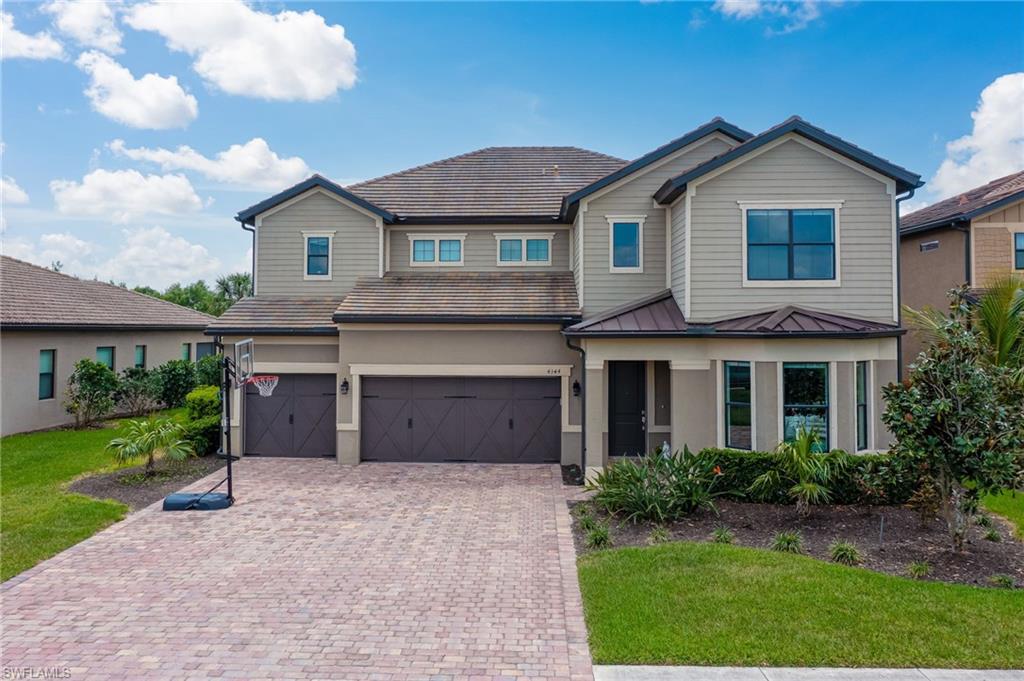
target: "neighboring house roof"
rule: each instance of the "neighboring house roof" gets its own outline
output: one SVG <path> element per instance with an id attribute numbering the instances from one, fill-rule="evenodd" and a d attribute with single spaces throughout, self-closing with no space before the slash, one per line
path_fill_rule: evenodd
<path id="1" fill-rule="evenodd" d="M 901 217 L 900 222 L 901 234 L 905 235 L 945 226 L 957 222 L 963 222 L 1006 205 L 1024 200 L 1024 170 L 1023 170 L 990 182 Z"/>
<path id="2" fill-rule="evenodd" d="M 111 284 L 93 280 L 83 280 L 3 255 L 0 259 L 0 324 L 6 330 L 90 330 L 113 330 L 128 329 L 151 330 L 176 330 L 203 329 L 216 318 L 191 309 Z"/>
<path id="3" fill-rule="evenodd" d="M 254 224 L 256 216 L 311 189 L 320 188 L 360 207 L 382 218 L 385 222 L 392 223 L 397 220 L 397 216 L 387 210 L 367 201 L 363 198 L 352 193 L 343 187 L 320 175 L 316 174 L 307 179 L 239 212 L 234 219 L 245 224 Z"/>
<path id="4" fill-rule="evenodd" d="M 654 195 L 655 200 L 662 204 L 671 203 L 685 191 L 688 183 L 787 134 L 794 133 L 825 147 L 895 181 L 898 193 L 922 186 L 920 176 L 860 148 L 805 121 L 796 115 L 782 123 L 691 169 L 665 182 Z"/>
<path id="5" fill-rule="evenodd" d="M 331 317 L 343 298 L 337 297 L 309 298 L 260 296 L 241 299 L 206 328 L 206 335 L 237 335 L 284 334 L 307 335 L 336 335 L 338 331 Z"/>
<path id="6" fill-rule="evenodd" d="M 838 315 L 792 306 L 788 306 L 708 323 L 687 323 L 668 289 L 612 310 L 597 317 L 584 320 L 564 330 L 566 336 L 627 337 L 639 336 L 654 337 L 714 337 L 857 338 L 901 335 L 904 331 L 897 326 L 863 319 Z"/>
<path id="7" fill-rule="evenodd" d="M 561 215 L 565 221 L 570 222 L 574 219 L 580 201 L 607 186 L 711 134 L 719 132 L 740 142 L 750 139 L 754 135 L 716 116 L 710 121 L 634 160 L 626 165 L 565 197 L 562 202 Z"/>
<path id="8" fill-rule="evenodd" d="M 411 222 L 428 218 L 435 222 L 458 218 L 518 219 L 524 221 L 557 219 L 564 196 L 622 167 L 627 161 L 609 155 L 574 147 L 490 147 L 419 166 L 349 186 L 348 190 L 401 216 L 401 220 Z"/>
<path id="9" fill-rule="evenodd" d="M 360 277 L 334 314 L 334 322 L 544 322 L 568 323 L 579 320 L 580 310 L 572 273 L 476 272 L 453 273 L 388 273 L 382 278 L 371 276 Z"/>

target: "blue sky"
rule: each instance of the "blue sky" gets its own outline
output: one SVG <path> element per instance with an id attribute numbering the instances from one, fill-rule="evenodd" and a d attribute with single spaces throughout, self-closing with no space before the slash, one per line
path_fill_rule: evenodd
<path id="1" fill-rule="evenodd" d="M 915 205 L 965 189 L 1024 166 L 1024 3 L 779 3 L 760 0 L 721 0 L 715 4 L 678 3 L 522 4 L 270 3 L 244 5 L 234 0 L 205 8 L 144 6 L 5 3 L 2 105 L 5 253 L 47 264 L 58 258 L 70 273 L 162 287 L 175 280 L 208 279 L 246 265 L 249 240 L 231 216 L 311 170 L 347 183 L 489 145 L 576 145 L 631 159 L 717 115 L 756 133 L 794 113 L 932 180 Z M 216 156 L 233 145 L 245 145 L 220 163 Z"/>

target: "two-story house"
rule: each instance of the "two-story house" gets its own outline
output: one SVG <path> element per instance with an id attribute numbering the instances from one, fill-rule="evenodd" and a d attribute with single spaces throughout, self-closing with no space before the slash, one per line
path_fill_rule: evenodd
<path id="1" fill-rule="evenodd" d="M 601 466 L 611 456 L 637 454 L 660 444 L 769 449 L 802 426 L 817 429 L 825 446 L 860 451 L 886 448 L 889 438 L 880 421 L 882 385 L 896 378 L 898 365 L 897 198 L 921 184 L 918 176 L 794 117 L 756 136 L 718 118 L 631 162 L 572 147 L 488 148 L 345 187 L 316 176 L 237 214 L 254 239 L 255 296 L 238 303 L 206 331 L 229 342 L 253 335 L 257 372 L 281 375 L 280 385 L 270 399 L 247 395 L 231 421 L 248 455 L 336 455 L 339 461 L 557 462 Z"/>
<path id="2" fill-rule="evenodd" d="M 947 290 L 966 284 L 973 289 L 983 289 L 995 278 L 1009 274 L 1024 276 L 1024 170 L 985 184 L 903 216 L 901 220 L 901 272 L 902 302 L 916 309 L 929 306 L 942 311 L 948 306 Z M 922 340 L 912 331 L 905 339 L 904 362 L 912 363 L 922 347 Z"/>

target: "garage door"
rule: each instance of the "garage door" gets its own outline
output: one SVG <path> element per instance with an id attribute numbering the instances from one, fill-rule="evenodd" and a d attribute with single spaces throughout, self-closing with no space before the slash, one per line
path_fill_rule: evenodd
<path id="1" fill-rule="evenodd" d="M 530 463 L 558 462 L 560 458 L 560 380 L 556 378 L 482 378 L 462 377 L 416 378 L 368 377 L 363 379 L 361 407 L 361 458 L 372 461 Z"/>
<path id="2" fill-rule="evenodd" d="M 335 374 L 295 374 L 282 376 L 271 397 L 261 397 L 253 385 L 246 386 L 245 409 L 245 453 L 251 455 L 298 457 L 334 456 L 336 444 Z"/>

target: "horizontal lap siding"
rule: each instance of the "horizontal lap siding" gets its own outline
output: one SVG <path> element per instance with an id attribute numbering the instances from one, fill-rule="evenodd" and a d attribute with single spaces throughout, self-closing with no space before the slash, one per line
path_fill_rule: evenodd
<path id="1" fill-rule="evenodd" d="M 634 179 L 588 203 L 585 215 L 585 260 L 584 297 L 585 315 L 591 315 L 665 289 L 665 209 L 654 204 L 653 195 L 666 180 L 729 149 L 730 145 L 718 139 L 713 139 Z M 611 273 L 609 266 L 609 228 L 606 215 L 646 215 L 643 234 L 644 248 L 642 273 Z"/>
<path id="2" fill-rule="evenodd" d="M 296 203 L 262 219 L 257 236 L 257 295 L 327 296 L 343 295 L 351 289 L 357 276 L 376 275 L 378 271 L 379 234 L 373 219 L 323 194 L 313 194 Z M 332 281 L 304 281 L 304 244 L 302 231 L 334 230 L 332 275 Z"/>
<path id="3" fill-rule="evenodd" d="M 685 292 L 685 256 L 686 204 L 685 199 L 675 204 L 672 210 L 672 222 L 671 226 L 672 234 L 672 250 L 671 287 L 674 299 L 682 310 L 684 306 Z"/>
<path id="4" fill-rule="evenodd" d="M 569 270 L 569 232 L 565 229 L 555 229 L 550 226 L 513 226 L 491 230 L 476 229 L 455 225 L 419 230 L 390 230 L 390 271 L 513 271 L 544 272 Z M 532 231 L 554 234 L 551 247 L 552 262 L 550 266 L 497 266 L 497 242 L 494 233 L 522 233 L 527 234 Z M 410 234 L 442 234 L 446 233 L 466 234 L 464 245 L 464 265 L 460 267 L 442 266 L 410 266 Z"/>
<path id="5" fill-rule="evenodd" d="M 795 141 L 789 141 L 705 183 L 698 184 L 691 205 L 692 232 L 691 237 L 691 316 L 694 320 L 707 321 L 787 304 L 802 305 L 882 321 L 893 321 L 892 220 L 892 201 L 883 183 Z M 742 287 L 742 258 L 741 211 L 736 201 L 810 201 L 843 200 L 840 216 L 840 287 L 805 288 L 787 287 L 758 288 Z"/>

